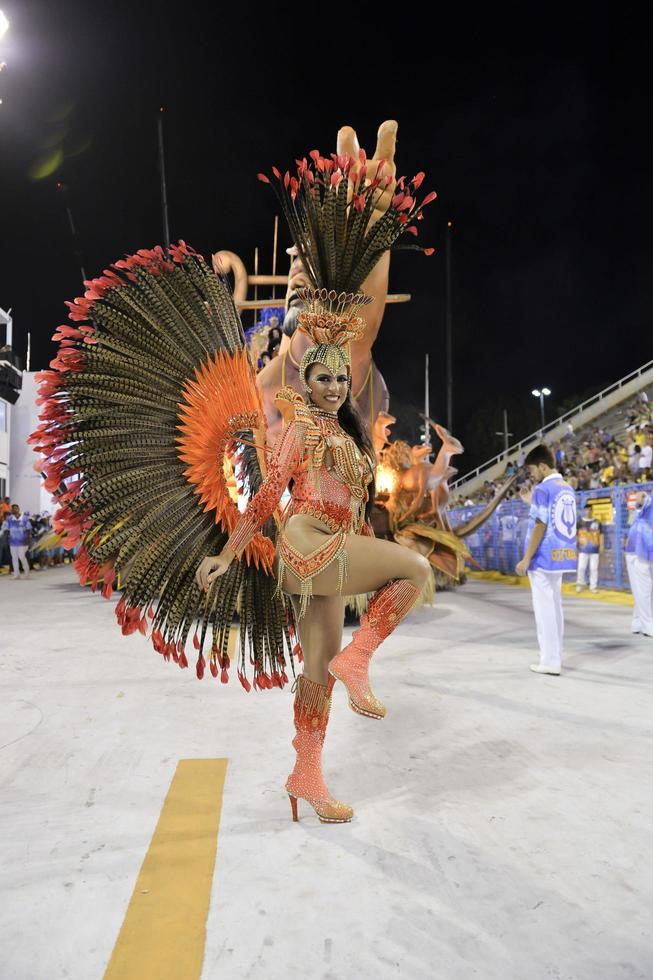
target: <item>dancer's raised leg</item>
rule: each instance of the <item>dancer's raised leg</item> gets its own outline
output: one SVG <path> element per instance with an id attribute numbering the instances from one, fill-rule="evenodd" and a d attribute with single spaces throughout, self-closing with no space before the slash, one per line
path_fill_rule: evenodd
<path id="1" fill-rule="evenodd" d="M 424 557 L 392 542 L 350 534 L 346 540 L 347 568 L 347 590 L 351 595 L 374 591 L 367 613 L 361 619 L 361 628 L 354 633 L 351 643 L 331 660 L 329 668 L 332 675 L 342 681 L 347 688 L 350 706 L 359 713 L 374 718 L 382 718 L 385 714 L 385 707 L 374 695 L 369 684 L 369 662 L 373 653 L 410 610 L 421 591 L 430 573 L 430 565 Z M 293 528 L 289 527 L 287 532 L 294 547 L 306 554 L 319 546 L 325 535 L 312 527 L 307 527 L 297 522 Z M 314 596 L 338 594 L 338 571 L 332 566 L 313 578 L 312 585 Z M 291 575 L 284 584 L 290 592 L 297 589 Z"/>

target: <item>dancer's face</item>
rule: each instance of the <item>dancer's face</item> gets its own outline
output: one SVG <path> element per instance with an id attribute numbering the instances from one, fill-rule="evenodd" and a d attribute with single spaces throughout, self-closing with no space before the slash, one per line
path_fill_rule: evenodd
<path id="1" fill-rule="evenodd" d="M 320 409 L 336 414 L 345 401 L 348 393 L 348 375 L 345 369 L 340 370 L 334 375 L 326 366 L 316 362 L 310 367 L 307 378 L 307 383 L 310 390 L 310 400 Z"/>

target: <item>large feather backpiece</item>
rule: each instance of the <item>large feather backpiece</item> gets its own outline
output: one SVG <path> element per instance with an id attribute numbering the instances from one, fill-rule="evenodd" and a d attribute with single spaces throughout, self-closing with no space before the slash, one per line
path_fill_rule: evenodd
<path id="1" fill-rule="evenodd" d="M 61 325 L 54 336 L 60 346 L 49 370 L 39 374 L 40 425 L 30 440 L 43 459 L 34 466 L 46 475 L 45 487 L 59 499 L 53 527 L 66 535 L 67 545 L 81 544 L 74 564 L 81 582 L 110 596 L 115 583 L 123 591 L 115 611 L 123 633 L 147 633 L 158 653 L 187 667 L 186 645 L 191 633 L 197 656 L 197 676 L 203 676 L 207 658 L 212 675 L 228 680 L 230 634 L 235 613 L 240 617 L 239 679 L 249 691 L 248 661 L 254 665 L 253 685 L 259 689 L 285 684 L 286 647 L 291 650 L 292 612 L 275 593 L 274 561 L 276 524 L 272 518 L 222 577 L 217 578 L 205 595 L 194 582 L 200 560 L 221 550 L 239 515 L 231 491 L 235 480 L 251 496 L 263 480 L 260 449 L 265 440 L 265 421 L 239 318 L 228 286 L 183 241 L 165 253 L 159 246 L 119 260 L 99 278 L 88 282 L 85 295 L 68 304 L 74 326 Z"/>

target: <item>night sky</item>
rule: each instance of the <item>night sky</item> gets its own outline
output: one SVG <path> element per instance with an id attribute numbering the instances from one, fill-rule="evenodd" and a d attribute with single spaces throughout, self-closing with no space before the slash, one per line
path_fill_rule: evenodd
<path id="1" fill-rule="evenodd" d="M 420 229 L 421 243 L 437 247 L 434 257 L 404 252 L 393 258 L 390 289 L 414 294 L 410 305 L 389 308 L 374 354 L 392 393 L 392 409 L 416 424 L 415 409 L 423 396 L 423 354 L 432 354 L 432 412 L 444 422 L 444 236 L 447 219 L 454 220 L 454 431 L 468 445 L 463 471 L 500 447 L 501 408 L 510 408 L 511 430 L 521 437 L 540 424 L 532 387 L 551 387 L 550 413 L 609 383 L 651 358 L 651 162 L 645 138 L 650 124 L 648 50 L 638 21 L 610 20 L 602 4 L 578 8 L 521 5 L 479 20 L 473 5 L 459 5 L 457 16 L 419 16 L 417 6 L 397 7 L 390 23 L 374 5 L 319 5 L 319 19 L 302 5 L 214 5 L 202 15 L 200 5 L 0 2 L 12 26 L 0 46 L 7 68 L 0 75 L 0 306 L 13 308 L 16 351 L 25 353 L 27 330 L 32 334 L 32 369 L 44 368 L 54 353 L 49 337 L 65 316 L 63 302 L 80 293 L 80 278 L 57 180 L 65 182 L 89 277 L 124 253 L 162 241 L 155 131 L 159 106 L 165 106 L 166 161 L 172 239 L 183 238 L 206 255 L 223 247 L 239 252 L 251 269 L 254 246 L 262 247 L 262 271 L 270 271 L 275 196 L 254 177 L 274 163 L 283 169 L 313 148 L 331 152 L 339 125 L 352 124 L 371 154 L 381 120 L 399 120 L 398 174 L 427 171 L 424 188 L 440 195 Z"/>

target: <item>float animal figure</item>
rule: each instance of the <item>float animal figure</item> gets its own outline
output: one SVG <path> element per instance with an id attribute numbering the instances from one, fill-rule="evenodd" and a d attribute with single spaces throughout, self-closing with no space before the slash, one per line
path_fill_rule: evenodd
<path id="1" fill-rule="evenodd" d="M 466 560 L 472 557 L 463 541 L 489 518 L 513 484 L 514 478 L 506 482 L 497 495 L 480 514 L 463 527 L 453 530 L 448 515 L 449 489 L 448 480 L 458 472 L 451 464 L 452 457 L 465 451 L 462 444 L 443 427 L 429 419 L 429 423 L 442 442 L 435 463 L 428 462 L 429 447 L 421 445 L 410 447 L 406 442 L 396 441 L 384 452 L 383 463 L 395 471 L 395 484 L 386 504 L 390 517 L 390 523 L 395 541 L 427 557 L 434 568 L 450 579 L 459 582 Z"/>

